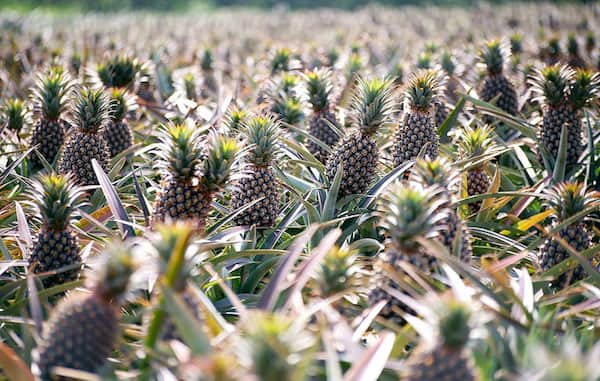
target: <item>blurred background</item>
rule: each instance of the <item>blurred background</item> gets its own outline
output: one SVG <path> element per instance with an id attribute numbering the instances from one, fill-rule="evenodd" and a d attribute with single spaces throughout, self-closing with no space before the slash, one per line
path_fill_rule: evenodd
<path id="1" fill-rule="evenodd" d="M 166 11 L 186 11 L 192 9 L 206 9 L 226 6 L 271 8 L 276 6 L 294 8 L 333 7 L 338 8 L 351 9 L 367 5 L 371 3 L 376 3 L 393 6 L 410 5 L 424 5 L 428 4 L 469 6 L 477 4 L 482 2 L 473 0 L 337 0 L 333 1 L 329 0 L 0 0 L 0 9 L 9 9 L 27 11 L 35 9 L 63 11 L 68 10 L 85 12 L 90 11 L 96 11 L 107 12 L 133 10 Z M 592 3 L 592 0 L 559 0 L 550 2 L 567 3 Z M 509 3 L 509 0 L 495 0 L 488 3 Z"/>

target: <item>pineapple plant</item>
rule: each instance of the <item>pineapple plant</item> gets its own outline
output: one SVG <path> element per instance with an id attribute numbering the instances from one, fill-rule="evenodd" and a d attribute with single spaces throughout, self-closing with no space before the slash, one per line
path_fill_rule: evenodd
<path id="1" fill-rule="evenodd" d="M 537 70 L 531 81 L 532 90 L 537 94 L 536 100 L 540 102 L 543 116 L 542 123 L 538 125 L 537 135 L 538 145 L 538 157 L 543 158 L 542 152 L 546 152 L 553 161 L 557 159 L 563 126 L 567 127 L 567 165 L 573 165 L 577 162 L 584 149 L 581 120 L 583 110 L 591 104 L 598 94 L 600 82 L 600 77 L 585 70 L 574 71 L 566 66 L 560 65 L 552 66 Z"/>
<path id="2" fill-rule="evenodd" d="M 596 38 L 593 32 L 592 31 L 588 31 L 585 38 L 585 49 L 588 56 L 588 57 L 592 57 L 592 53 L 596 46 Z"/>
<path id="3" fill-rule="evenodd" d="M 279 81 L 275 80 L 271 81 L 268 87 L 267 95 L 270 105 L 270 110 L 277 119 L 286 124 L 291 125 L 295 125 L 301 122 L 304 118 L 303 106 L 298 93 L 299 77 L 290 74 L 284 73 Z"/>
<path id="4" fill-rule="evenodd" d="M 45 75 L 39 75 L 34 86 L 32 93 L 32 100 L 36 122 L 31 137 L 30 146 L 35 147 L 40 155 L 48 162 L 52 164 L 56 159 L 60 149 L 64 142 L 66 131 L 71 127 L 64 118 L 72 87 L 72 83 L 68 74 L 58 70 L 53 70 Z M 33 166 L 38 168 L 42 166 L 42 162 L 33 151 L 30 157 Z"/>
<path id="5" fill-rule="evenodd" d="M 445 78 L 438 70 L 427 70 L 415 73 L 410 80 L 404 93 L 405 101 L 405 111 L 400 125 L 394 137 L 393 150 L 394 166 L 399 166 L 415 158 L 421 154 L 432 159 L 436 158 L 438 154 L 439 140 L 435 118 L 435 104 L 444 88 Z"/>
<path id="6" fill-rule="evenodd" d="M 186 124 L 171 124 L 162 128 L 160 136 L 161 143 L 156 153 L 161 160 L 159 165 L 162 173 L 162 180 L 154 207 L 153 224 L 170 220 L 190 220 L 195 222 L 198 229 L 203 229 L 205 225 L 207 216 L 211 209 L 211 203 L 214 196 L 227 184 L 233 167 L 237 160 L 238 147 L 236 142 L 230 138 L 212 134 L 206 139 L 208 148 L 206 153 L 202 146 L 204 142 L 200 134 L 201 130 Z"/>
<path id="7" fill-rule="evenodd" d="M 133 137 L 132 132 L 126 120 L 127 115 L 131 108 L 132 104 L 127 92 L 124 88 L 113 88 L 110 92 L 110 98 L 111 112 L 109 122 L 102 131 L 102 135 L 109 148 L 109 153 L 111 158 L 129 148 L 133 145 Z"/>
<path id="8" fill-rule="evenodd" d="M 84 87 L 80 92 L 73 110 L 72 124 L 76 129 L 74 133 L 66 142 L 59 163 L 59 171 L 65 174 L 70 173 L 79 185 L 92 185 L 97 184 L 97 179 L 92 166 L 92 159 L 96 159 L 104 171 L 108 171 L 110 156 L 109 148 L 102 134 L 103 129 L 109 121 L 110 102 L 108 98 L 102 89 L 95 90 Z"/>
<path id="9" fill-rule="evenodd" d="M 7 99 L 4 103 L 1 109 L 1 116 L 2 128 L 5 128 L 12 132 L 18 137 L 24 126 L 28 125 L 30 122 L 30 116 L 24 102 L 22 100 L 14 98 L 16 99 Z"/>
<path id="10" fill-rule="evenodd" d="M 330 147 L 333 147 L 339 140 L 339 135 L 331 126 L 340 129 L 340 125 L 338 122 L 333 109 L 334 107 L 331 103 L 332 99 L 333 85 L 331 79 L 331 72 L 327 70 L 317 70 L 308 73 L 306 76 L 306 87 L 308 95 L 308 99 L 313 111 L 310 119 L 308 131 L 311 136 Z M 328 151 L 312 140 L 308 140 L 307 145 L 308 150 L 320 161 L 325 163 L 328 156 Z"/>
<path id="11" fill-rule="evenodd" d="M 441 56 L 440 60 L 441 60 L 440 66 L 445 73 L 448 78 L 445 94 L 448 99 L 452 102 L 455 102 L 458 98 L 457 92 L 460 87 L 460 84 L 457 78 L 455 58 L 450 52 L 444 51 Z M 436 109 L 436 123 L 439 127 L 443 121 L 447 118 L 448 114 L 447 107 L 440 108 Z"/>
<path id="12" fill-rule="evenodd" d="M 547 65 L 556 65 L 561 61 L 562 57 L 562 51 L 560 45 L 560 39 L 555 36 L 549 39 L 546 46 L 543 48 L 542 55 L 543 60 L 545 61 Z"/>
<path id="13" fill-rule="evenodd" d="M 480 58 L 486 66 L 487 74 L 481 86 L 479 93 L 482 100 L 489 102 L 496 99 L 496 106 L 507 113 L 514 116 L 518 114 L 518 103 L 517 94 L 514 86 L 510 81 L 503 73 L 505 62 L 509 57 L 507 46 L 499 40 L 492 40 L 485 44 L 479 53 Z"/>
<path id="14" fill-rule="evenodd" d="M 203 88 L 202 94 L 205 98 L 211 94 L 217 94 L 218 90 L 217 82 L 214 71 L 214 57 L 211 49 L 207 48 L 203 52 L 200 61 L 200 66 L 202 74 L 203 80 Z"/>
<path id="15" fill-rule="evenodd" d="M 243 129 L 248 120 L 250 116 L 248 112 L 241 108 L 237 107 L 231 107 L 225 116 L 223 123 L 224 133 L 232 137 L 238 137 Z"/>
<path id="16" fill-rule="evenodd" d="M 467 170 L 466 177 L 466 192 L 468 196 L 474 196 L 488 193 L 491 185 L 491 179 L 486 170 L 488 160 L 484 158 L 496 145 L 494 139 L 494 135 L 491 127 L 486 125 L 481 127 L 474 128 L 467 126 L 462 130 L 458 140 L 459 153 L 462 159 L 473 162 L 473 165 Z M 479 212 L 483 201 L 476 201 L 469 204 L 470 213 L 475 214 Z"/>
<path id="17" fill-rule="evenodd" d="M 119 337 L 119 329 L 120 307 L 131 276 L 135 269 L 132 256 L 124 244 L 114 244 L 105 250 L 106 261 L 91 288 L 91 293 L 70 295 L 61 301 L 53 311 L 51 316 L 44 326 L 41 341 L 39 345 L 35 369 L 40 381 L 62 380 L 68 378 L 55 375 L 57 367 L 95 373 L 104 365 Z"/>
<path id="18" fill-rule="evenodd" d="M 571 257 L 570 253 L 565 244 L 566 244 L 579 253 L 591 247 L 591 232 L 589 227 L 586 223 L 585 216 L 580 216 L 581 213 L 600 206 L 600 193 L 588 191 L 583 183 L 567 183 L 559 183 L 547 192 L 547 205 L 552 213 L 552 227 L 562 224 L 579 214 L 579 219 L 562 227 L 555 235 L 548 237 L 541 246 L 538 254 L 542 270 L 545 271 Z M 586 277 L 586 273 L 579 263 L 575 268 L 559 276 L 554 283 L 555 288 L 563 288 Z"/>
<path id="19" fill-rule="evenodd" d="M 587 65 L 584 59 L 580 56 L 579 45 L 576 35 L 571 34 L 568 36 L 567 47 L 567 51 L 568 55 L 567 59 L 568 65 L 575 69 L 585 69 Z"/>
<path id="20" fill-rule="evenodd" d="M 343 168 L 343 174 L 339 190 L 339 196 L 342 197 L 365 192 L 373 180 L 379 159 L 379 154 L 375 136 L 382 127 L 390 122 L 390 117 L 394 110 L 394 102 L 392 96 L 391 81 L 376 79 L 367 80 L 359 78 L 356 83 L 356 88 L 351 106 L 354 119 L 355 129 L 342 138 L 334 148 L 327 161 L 326 168 L 326 175 L 330 182 L 334 179 L 339 167 Z"/>
<path id="21" fill-rule="evenodd" d="M 109 88 L 132 88 L 138 69 L 138 65 L 136 61 L 126 56 L 115 56 L 104 62 L 99 64 L 96 70 L 96 76 L 104 87 Z"/>
<path id="22" fill-rule="evenodd" d="M 29 267 L 34 273 L 39 274 L 62 269 L 68 266 L 72 268 L 47 277 L 42 282 L 47 288 L 78 279 L 81 263 L 76 235 L 71 227 L 73 214 L 81 203 L 82 190 L 75 184 L 69 176 L 54 174 L 43 174 L 33 182 L 32 188 L 29 194 L 30 204 L 36 213 L 36 218 L 41 221 L 41 226 L 36 236 L 34 246 L 28 260 Z"/>
<path id="23" fill-rule="evenodd" d="M 317 269 L 315 276 L 315 286 L 316 290 L 321 297 L 326 298 L 345 291 L 353 286 L 353 281 L 359 268 L 355 265 L 356 253 L 352 250 L 346 247 L 341 248 L 337 246 L 333 246 L 326 254 L 321 264 Z"/>
<path id="24" fill-rule="evenodd" d="M 443 295 L 428 312 L 425 323 L 419 333 L 430 337 L 417 347 L 407 360 L 405 381 L 430 381 L 443 379 L 450 381 L 475 381 L 481 379 L 475 369 L 474 363 L 467 349 L 471 333 L 471 308 L 463 301 L 449 295 Z"/>
<path id="25" fill-rule="evenodd" d="M 279 157 L 281 148 L 280 143 L 280 124 L 269 116 L 254 116 L 247 123 L 242 133 L 244 143 L 250 148 L 246 157 L 246 174 L 239 179 L 236 189 L 231 198 L 231 207 L 236 210 L 254 202 L 254 204 L 238 214 L 235 220 L 237 224 L 246 226 L 255 225 L 259 227 L 272 227 L 279 213 L 281 197 L 281 189 L 279 181 L 274 172 L 273 167 Z"/>

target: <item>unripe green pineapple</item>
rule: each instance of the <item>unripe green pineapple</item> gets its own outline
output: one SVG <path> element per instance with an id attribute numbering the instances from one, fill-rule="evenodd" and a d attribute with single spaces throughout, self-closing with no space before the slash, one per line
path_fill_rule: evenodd
<path id="1" fill-rule="evenodd" d="M 309 121 L 309 126 L 308 131 L 311 136 L 330 147 L 335 146 L 340 138 L 337 132 L 331 126 L 340 129 L 340 125 L 338 122 L 333 109 L 334 107 L 331 103 L 332 99 L 333 85 L 331 78 L 331 72 L 328 70 L 318 70 L 307 73 L 306 77 L 306 87 L 308 95 L 308 99 L 313 112 Z M 320 161 L 325 163 L 329 154 L 327 150 L 320 146 L 310 138 L 307 142 L 307 149 Z"/>
<path id="2" fill-rule="evenodd" d="M 587 71 L 580 70 L 576 72 L 566 66 L 560 65 L 537 70 L 535 75 L 531 80 L 532 89 L 537 95 L 537 99 L 542 105 L 543 119 L 537 130 L 538 148 L 538 158 L 543 158 L 542 151 L 548 152 L 551 160 L 556 160 L 558 155 L 563 124 L 567 127 L 567 166 L 575 165 L 584 149 L 584 145 L 581 122 L 583 109 L 589 106 L 596 97 L 600 88 L 600 77 Z"/>
<path id="3" fill-rule="evenodd" d="M 388 302 L 379 315 L 401 324 L 404 320 L 397 312 L 408 309 L 386 290 L 400 288 L 395 280 L 403 271 L 400 266 L 401 262 L 409 263 L 425 273 L 437 271 L 437 261 L 435 257 L 428 254 L 426 249 L 418 242 L 419 238 L 439 238 L 439 233 L 448 217 L 448 211 L 444 205 L 445 201 L 441 196 L 442 189 L 438 187 L 423 188 L 415 186 L 396 185 L 392 187 L 382 200 L 381 225 L 384 230 L 386 238 L 384 252 L 377 258 L 371 290 L 369 294 L 369 303 L 373 305 L 383 300 Z"/>
<path id="4" fill-rule="evenodd" d="M 591 246 L 591 232 L 586 223 L 584 215 L 580 219 L 562 228 L 556 233 L 557 237 L 549 237 L 539 249 L 539 255 L 541 267 L 545 271 L 571 257 L 569 251 L 560 241 L 571 246 L 576 252 L 580 253 Z M 587 191 L 583 183 L 560 183 L 547 192 L 547 204 L 552 212 L 553 226 L 564 222 L 575 215 L 600 204 L 600 193 Z M 553 284 L 558 288 L 563 288 L 588 276 L 582 266 L 578 264 L 575 268 L 559 276 Z"/>
<path id="5" fill-rule="evenodd" d="M 30 123 L 30 116 L 24 102 L 19 99 L 7 99 L 1 109 L 1 123 L 0 128 L 6 128 L 16 134 L 17 138 L 24 126 Z"/>
<path id="6" fill-rule="evenodd" d="M 247 174 L 241 177 L 238 182 L 235 191 L 232 195 L 231 204 L 233 209 L 236 210 L 252 202 L 258 201 L 238 215 L 235 220 L 237 224 L 246 226 L 255 225 L 259 227 L 272 227 L 279 213 L 281 197 L 281 189 L 279 181 L 272 170 L 280 152 L 280 124 L 269 117 L 261 116 L 255 116 L 248 121 L 242 133 L 245 142 L 249 147 L 247 158 Z"/>
<path id="7" fill-rule="evenodd" d="M 511 115 L 516 116 L 518 112 L 518 103 L 517 94 L 514 86 L 503 73 L 505 61 L 509 58 L 509 54 L 507 46 L 498 40 L 493 40 L 486 43 L 479 53 L 481 60 L 485 63 L 487 71 L 487 75 L 483 82 L 479 92 L 482 100 L 489 102 L 496 99 L 495 103 L 497 107 Z"/>
<path id="8" fill-rule="evenodd" d="M 155 202 L 153 223 L 171 220 L 191 220 L 195 222 L 199 230 L 204 228 L 214 195 L 226 185 L 237 158 L 238 146 L 233 139 L 212 134 L 208 138 L 208 152 L 204 152 L 202 148 L 203 140 L 198 129 L 184 124 L 172 124 L 163 128 L 161 132 L 161 144 L 157 152 L 161 160 L 160 166 L 163 173 L 161 187 Z"/>
<path id="9" fill-rule="evenodd" d="M 419 347 L 411 355 L 406 364 L 406 381 L 435 381 L 439 380 L 458 381 L 470 381 L 481 380 L 475 369 L 473 362 L 466 349 L 471 330 L 470 323 L 471 312 L 468 305 L 453 298 L 442 299 L 433 311 L 435 318 L 431 320 L 432 331 L 437 333 L 432 344 Z"/>
<path id="10" fill-rule="evenodd" d="M 119 337 L 119 326 L 120 308 L 122 297 L 128 288 L 129 280 L 135 268 L 132 257 L 127 248 L 122 244 L 117 244 L 105 249 L 106 261 L 92 287 L 92 293 L 69 295 L 55 308 L 49 320 L 45 323 L 36 363 L 38 376 L 41 381 L 64 380 L 69 378 L 53 375 L 57 367 L 95 373 L 104 365 Z"/>
<path id="11" fill-rule="evenodd" d="M 328 159 L 326 166 L 326 174 L 331 183 L 341 165 L 343 173 L 339 191 L 339 197 L 365 192 L 374 179 L 376 169 L 379 159 L 379 152 L 375 137 L 380 128 L 390 122 L 391 116 L 394 110 L 394 105 L 390 80 L 373 79 L 369 80 L 359 78 L 356 83 L 356 87 L 351 108 L 354 117 L 353 121 L 356 128 L 343 137 L 334 148 Z"/>
<path id="12" fill-rule="evenodd" d="M 109 168 L 110 153 L 108 146 L 102 134 L 102 130 L 109 121 L 110 106 L 108 96 L 100 89 L 94 90 L 84 87 L 80 92 L 75 106 L 72 113 L 72 125 L 77 129 L 65 144 L 59 165 L 59 172 L 72 174 L 74 180 L 81 185 L 90 185 L 97 184 L 97 179 L 92 166 L 92 159 L 96 159 L 106 173 Z"/>
<path id="13" fill-rule="evenodd" d="M 440 198 L 444 201 L 443 207 L 448 208 L 448 215 L 446 220 L 441 224 L 445 227 L 439 231 L 441 241 L 446 247 L 450 253 L 454 253 L 455 247 L 460 247 L 459 258 L 466 263 L 470 263 L 472 255 L 472 249 L 470 241 L 471 237 L 466 226 L 457 213 L 456 209 L 453 205 L 455 201 L 453 195 L 456 191 L 459 185 L 460 177 L 457 171 L 453 169 L 448 161 L 441 158 L 433 160 L 418 159 L 412 169 L 411 174 L 411 180 L 422 186 L 430 187 L 437 186 L 441 188 Z M 460 235 L 460 241 L 457 240 Z"/>
<path id="14" fill-rule="evenodd" d="M 103 130 L 102 134 L 108 146 L 111 158 L 132 146 L 133 142 L 133 137 L 132 132 L 127 122 L 126 117 L 132 105 L 128 94 L 124 88 L 113 88 L 110 93 L 111 114 L 109 122 Z"/>
<path id="15" fill-rule="evenodd" d="M 570 34 L 568 37 L 567 45 L 568 59 L 568 63 L 572 68 L 577 69 L 585 69 L 587 65 L 585 61 L 581 56 L 579 50 L 579 44 L 577 38 L 575 34 Z"/>
<path id="16" fill-rule="evenodd" d="M 476 161 L 475 165 L 467 170 L 466 179 L 467 195 L 472 196 L 484 194 L 488 193 L 491 185 L 491 179 L 486 170 L 488 160 L 482 160 L 484 155 L 495 147 L 494 135 L 490 126 L 486 126 L 473 128 L 466 125 L 459 136 L 459 153 L 462 159 Z M 476 201 L 469 204 L 470 212 L 475 215 L 481 209 L 482 201 Z"/>
<path id="17" fill-rule="evenodd" d="M 32 94 L 32 100 L 34 107 L 34 113 L 36 120 L 30 143 L 32 147 L 37 146 L 37 150 L 46 161 L 50 163 L 54 162 L 64 141 L 66 130 L 70 128 L 69 123 L 63 119 L 71 91 L 72 85 L 70 77 L 66 73 L 59 71 L 51 71 L 47 75 L 38 75 Z M 41 167 L 42 165 L 36 154 L 32 152 L 30 158 L 34 167 Z"/>
<path id="18" fill-rule="evenodd" d="M 402 121 L 394 138 L 393 154 L 394 166 L 399 166 L 415 158 L 421 154 L 432 159 L 436 158 L 438 154 L 439 140 L 435 118 L 435 102 L 438 101 L 445 84 L 445 76 L 437 70 L 418 71 L 412 76 L 405 91 L 405 111 Z"/>
<path id="19" fill-rule="evenodd" d="M 42 281 L 45 287 L 50 287 L 78 279 L 81 265 L 81 260 L 76 236 L 71 228 L 72 214 L 80 205 L 82 193 L 81 189 L 75 185 L 69 176 L 53 174 L 44 174 L 35 181 L 30 196 L 30 201 L 41 221 L 41 226 L 36 238 L 34 247 L 28 260 L 29 266 L 34 273 L 38 274 L 61 269 L 68 266 L 75 267 L 47 277 Z"/>

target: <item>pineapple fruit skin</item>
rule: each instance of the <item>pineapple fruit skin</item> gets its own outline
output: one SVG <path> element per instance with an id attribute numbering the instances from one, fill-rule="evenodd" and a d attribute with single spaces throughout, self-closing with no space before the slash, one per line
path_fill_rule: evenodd
<path id="1" fill-rule="evenodd" d="M 517 94 L 513 84 L 502 74 L 497 74 L 486 77 L 483 83 L 480 92 L 482 100 L 489 102 L 493 99 L 498 96 L 496 103 L 496 106 L 510 115 L 517 115 L 518 111 L 518 105 Z"/>
<path id="2" fill-rule="evenodd" d="M 559 243 L 556 239 L 550 238 L 545 241 L 541 247 L 539 255 L 540 263 L 543 271 L 547 271 L 554 266 L 570 257 L 568 250 Z M 559 236 L 578 252 L 588 249 L 591 245 L 591 239 L 589 231 L 584 223 L 578 223 L 559 230 Z M 582 266 L 578 264 L 572 271 L 568 271 L 560 275 L 555 283 L 558 288 L 563 288 L 567 286 L 570 278 L 570 284 L 584 279 L 587 275 Z"/>
<path id="3" fill-rule="evenodd" d="M 37 146 L 37 150 L 49 163 L 53 163 L 60 150 L 65 138 L 65 131 L 69 129 L 69 124 L 63 120 L 50 120 L 40 119 L 35 125 L 31 138 L 31 146 Z M 34 165 L 38 167 L 43 165 L 36 155 L 32 153 L 31 156 L 31 160 Z"/>
<path id="4" fill-rule="evenodd" d="M 237 190 L 233 193 L 232 200 L 232 208 L 236 210 L 262 197 L 262 200 L 253 205 L 238 215 L 235 220 L 237 224 L 247 226 L 256 225 L 260 227 L 269 227 L 273 226 L 277 217 L 279 212 L 280 192 L 280 186 L 279 182 L 271 168 L 264 166 L 259 166 L 251 165 L 248 176 L 240 179 L 237 185 Z"/>
<path id="5" fill-rule="evenodd" d="M 154 222 L 162 222 L 168 219 L 196 220 L 202 226 L 210 209 L 211 197 L 205 188 L 201 185 L 197 185 L 190 182 L 183 182 L 172 179 L 163 183 L 155 205 Z"/>
<path id="6" fill-rule="evenodd" d="M 460 350 L 453 350 L 440 346 L 430 351 L 415 354 L 409 361 L 408 365 L 408 374 L 405 379 L 408 381 L 437 381 L 441 380 L 448 381 L 474 381 L 480 379 L 475 372 L 472 361 L 464 351 Z"/>
<path id="7" fill-rule="evenodd" d="M 87 372 L 95 372 L 104 364 L 106 359 L 110 354 L 117 340 L 119 328 L 118 323 L 117 311 L 112 305 L 91 294 L 86 296 L 80 295 L 70 297 L 61 302 L 46 325 L 43 334 L 43 341 L 39 348 L 39 359 L 37 363 L 39 368 L 41 381 L 67 380 L 65 377 L 51 376 L 51 372 L 54 367 L 61 367 L 75 369 Z"/>
<path id="8" fill-rule="evenodd" d="M 481 195 L 487 193 L 489 189 L 491 180 L 484 170 L 480 169 L 475 169 L 467 172 L 467 192 L 469 196 Z M 469 204 L 470 212 L 473 214 L 478 213 L 480 209 L 482 204 L 481 200 L 477 201 Z"/>
<path id="9" fill-rule="evenodd" d="M 395 136 L 393 158 L 395 167 L 399 166 L 410 160 L 416 158 L 425 146 L 424 155 L 434 160 L 438 156 L 439 140 L 434 120 L 430 112 L 413 111 L 407 114 L 404 119 Z"/>
<path id="10" fill-rule="evenodd" d="M 567 150 L 567 165 L 575 165 L 584 149 L 584 145 L 582 137 L 582 131 L 581 122 L 576 112 L 572 110 L 569 106 L 555 107 L 544 106 L 543 111 L 543 119 L 542 124 L 538 127 L 537 136 L 541 147 L 545 147 L 549 154 L 556 159 L 558 155 L 563 124 L 568 125 L 567 134 L 568 141 Z"/>
<path id="11" fill-rule="evenodd" d="M 374 178 L 379 156 L 378 149 L 375 141 L 371 136 L 364 134 L 359 131 L 355 131 L 341 140 L 335 148 L 328 160 L 326 167 L 327 176 L 331 182 L 334 179 L 340 164 L 343 166 L 343 175 L 340 186 L 339 193 L 340 197 L 356 194 L 364 193 Z"/>
<path id="12" fill-rule="evenodd" d="M 131 147 L 133 143 L 133 139 L 131 131 L 128 124 L 124 122 L 110 122 L 104 129 L 102 135 L 107 144 L 109 151 L 110 157 L 114 157 L 123 151 Z"/>
<path id="13" fill-rule="evenodd" d="M 75 235 L 68 230 L 60 231 L 53 231 L 48 229 L 44 229 L 38 234 L 37 241 L 28 260 L 29 266 L 33 268 L 34 273 L 43 273 L 82 262 L 79 253 L 79 249 Z M 78 279 L 79 275 L 79 268 L 74 268 L 55 275 L 48 276 L 42 281 L 46 288 L 54 286 Z"/>
<path id="14" fill-rule="evenodd" d="M 447 118 L 449 114 L 447 106 L 442 102 L 438 101 L 434 103 L 435 109 L 435 122 L 437 127 L 439 128 Z"/>
<path id="15" fill-rule="evenodd" d="M 440 231 L 440 235 L 441 241 L 451 254 L 453 252 L 456 238 L 460 231 L 461 246 L 461 250 L 459 254 L 459 259 L 466 264 L 470 263 L 472 255 L 472 249 L 470 241 L 471 236 L 458 215 L 455 211 L 451 211 L 443 224 L 447 227 Z"/>
<path id="16" fill-rule="evenodd" d="M 109 168 L 109 150 L 107 144 L 101 135 L 94 133 L 77 132 L 65 145 L 59 168 L 60 173 L 72 173 L 76 182 L 81 185 L 92 185 L 97 184 L 97 179 L 92 166 L 92 159 L 96 159 L 106 173 Z"/>
<path id="17" fill-rule="evenodd" d="M 330 111 L 324 111 L 313 115 L 309 122 L 309 126 L 308 130 L 309 134 L 324 143 L 330 147 L 334 147 L 340 139 L 339 135 L 329 126 L 331 124 L 339 128 L 339 124 L 337 121 L 334 113 Z M 311 140 L 308 140 L 307 145 L 308 150 L 321 162 L 325 163 L 329 154 L 326 150 Z"/>

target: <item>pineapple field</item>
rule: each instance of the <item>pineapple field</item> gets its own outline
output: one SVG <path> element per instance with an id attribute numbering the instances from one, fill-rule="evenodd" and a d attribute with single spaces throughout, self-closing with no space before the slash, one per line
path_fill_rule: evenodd
<path id="1" fill-rule="evenodd" d="M 431 381 L 600 381 L 600 4 L 548 3 L 533 2 L 463 6 L 366 6 L 356 9 L 218 8 L 176 13 L 130 12 L 106 13 L 1 11 L 0 18 L 0 381 L 100 380 L 221 381 Z"/>

